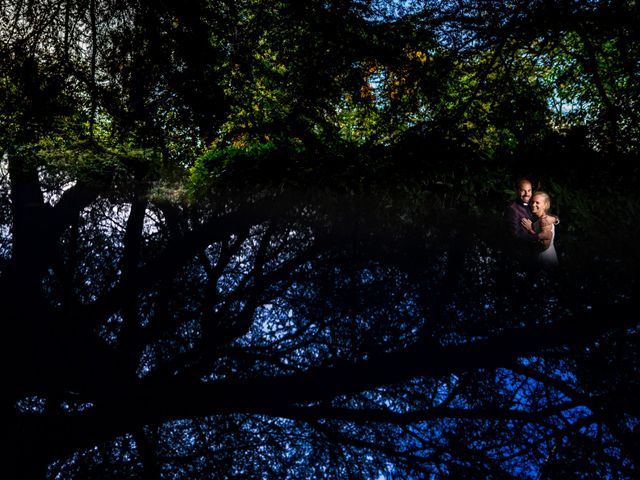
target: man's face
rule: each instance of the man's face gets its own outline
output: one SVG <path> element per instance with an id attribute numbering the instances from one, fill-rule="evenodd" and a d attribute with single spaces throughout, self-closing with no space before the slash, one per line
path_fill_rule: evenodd
<path id="1" fill-rule="evenodd" d="M 531 183 L 527 182 L 520 182 L 517 188 L 516 192 L 519 199 L 524 203 L 528 203 L 531 197 L 532 193 L 532 187 Z"/>

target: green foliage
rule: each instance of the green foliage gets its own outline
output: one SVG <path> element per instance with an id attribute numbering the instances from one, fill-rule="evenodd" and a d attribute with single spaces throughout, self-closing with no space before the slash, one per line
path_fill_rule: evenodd
<path id="1" fill-rule="evenodd" d="M 194 165 L 190 170 L 191 176 L 188 190 L 193 198 L 197 198 L 212 192 L 217 195 L 222 191 L 230 192 L 237 189 L 257 192 L 265 188 L 271 188 L 277 190 L 288 187 L 295 187 L 296 183 L 302 180 L 301 175 L 301 163 L 305 153 L 304 146 L 300 139 L 286 139 L 236 141 L 234 144 L 210 149 L 197 159 Z"/>
<path id="2" fill-rule="evenodd" d="M 64 78 L 58 64 L 43 64 L 21 51 L 17 52 L 13 57 L 8 58 L 0 52 L 0 57 L 4 64 L 0 66 L 0 138 L 5 148 L 20 148 L 22 144 L 29 144 L 35 142 L 39 138 L 47 134 L 56 115 L 69 111 L 69 98 L 64 91 L 65 85 Z"/>
<path id="3" fill-rule="evenodd" d="M 125 143 L 113 135 L 109 119 L 105 114 L 90 126 L 90 122 L 82 114 L 74 117 L 58 117 L 55 122 L 55 130 L 50 131 L 49 135 L 39 140 L 34 146 L 38 161 L 49 173 L 54 173 L 62 182 L 77 181 L 87 185 L 91 185 L 101 190 L 110 185 L 118 189 L 128 189 L 127 184 L 134 178 L 138 181 L 152 182 L 159 178 L 162 170 L 161 156 L 155 148 L 143 148 L 135 143 Z M 165 176 L 170 173 L 165 170 Z"/>

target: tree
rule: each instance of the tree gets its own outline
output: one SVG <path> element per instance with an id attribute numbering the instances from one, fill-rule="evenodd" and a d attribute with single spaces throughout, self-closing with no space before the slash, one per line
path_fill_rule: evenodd
<path id="1" fill-rule="evenodd" d="M 0 140 L 4 150 L 0 204 L 0 287 L 3 309 L 3 417 L 8 445 L 3 448 L 3 470 L 8 478 L 520 478 L 634 478 L 639 468 L 637 324 L 637 245 L 629 178 L 637 177 L 637 141 L 631 121 L 637 115 L 635 58 L 633 3 L 618 2 L 605 12 L 600 2 L 369 2 L 355 1 L 88 2 L 7 2 L 3 3 Z M 560 272 L 536 275 L 518 272 L 500 250 L 499 212 L 507 177 L 533 172 L 551 192 L 562 217 L 559 250 L 565 252 Z M 582 164 L 566 156 L 569 150 L 581 151 Z M 612 32 L 604 27 L 623 17 L 625 21 Z M 574 109 L 553 111 L 557 101 Z"/>

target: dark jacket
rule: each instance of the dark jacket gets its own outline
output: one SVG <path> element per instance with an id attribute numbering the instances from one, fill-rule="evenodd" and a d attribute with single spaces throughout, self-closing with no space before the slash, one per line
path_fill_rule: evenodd
<path id="1" fill-rule="evenodd" d="M 521 224 L 521 218 L 527 218 L 533 221 L 534 217 L 529 207 L 524 205 L 518 200 L 514 200 L 506 207 L 503 216 L 504 223 L 508 238 L 509 248 L 512 252 L 520 256 L 529 256 L 534 252 L 537 243 L 535 236 L 530 234 Z"/>

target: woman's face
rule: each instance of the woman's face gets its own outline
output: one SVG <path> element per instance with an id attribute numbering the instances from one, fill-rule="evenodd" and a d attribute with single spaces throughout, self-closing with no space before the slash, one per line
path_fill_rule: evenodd
<path id="1" fill-rule="evenodd" d="M 530 204 L 532 212 L 538 217 L 542 217 L 546 212 L 549 207 L 549 203 L 544 196 L 538 195 L 534 195 L 531 200 Z"/>

